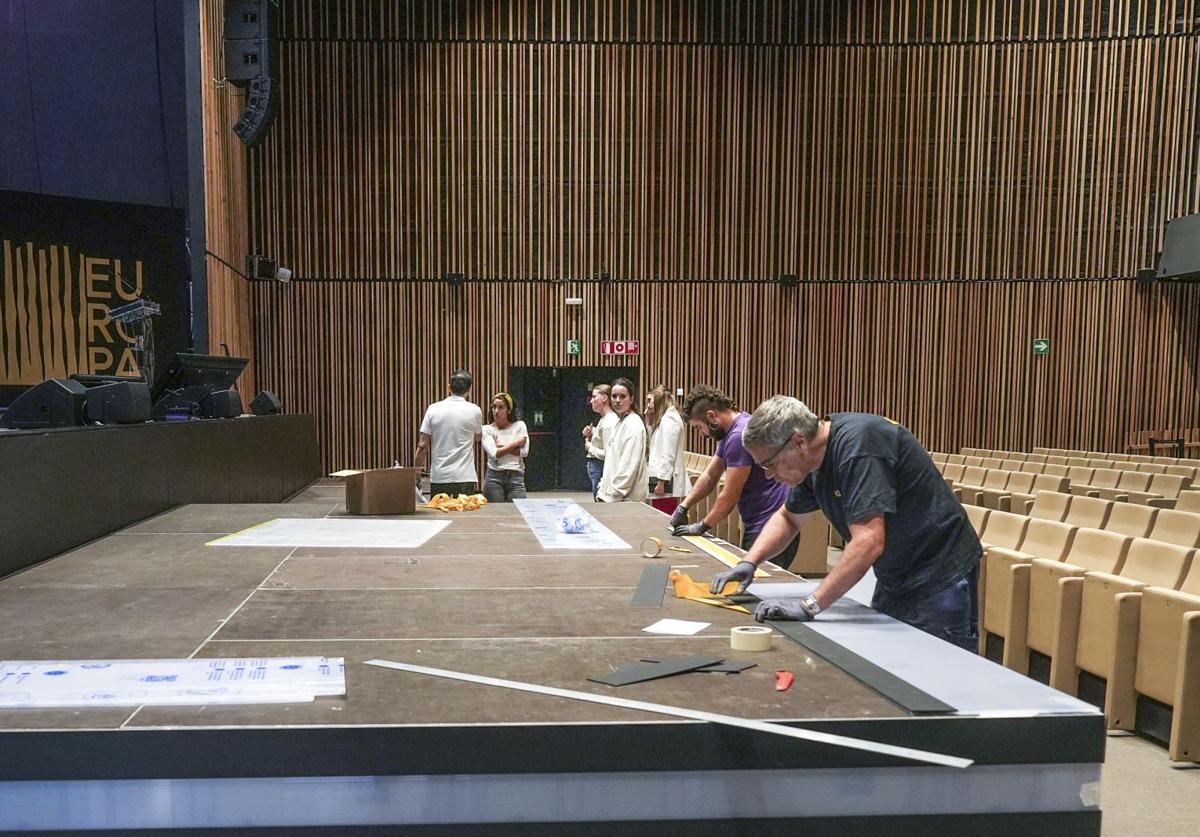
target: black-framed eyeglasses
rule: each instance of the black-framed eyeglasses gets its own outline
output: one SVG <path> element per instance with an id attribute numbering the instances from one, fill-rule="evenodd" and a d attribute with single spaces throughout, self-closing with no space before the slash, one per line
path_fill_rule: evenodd
<path id="1" fill-rule="evenodd" d="M 759 463 L 760 467 L 764 469 L 769 469 L 773 468 L 776 461 L 788 445 L 792 441 L 792 437 L 789 437 L 769 458 Z"/>

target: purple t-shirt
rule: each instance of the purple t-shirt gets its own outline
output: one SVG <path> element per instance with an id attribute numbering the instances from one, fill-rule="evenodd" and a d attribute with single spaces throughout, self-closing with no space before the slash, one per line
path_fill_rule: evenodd
<path id="1" fill-rule="evenodd" d="M 737 504 L 745 533 L 755 533 L 761 531 L 767 521 L 784 503 L 788 495 L 789 487 L 768 478 L 762 468 L 757 464 L 746 450 L 742 442 L 742 432 L 750 417 L 750 413 L 742 412 L 735 418 L 726 437 L 718 443 L 715 455 L 723 460 L 726 468 L 749 466 L 751 470 Z"/>

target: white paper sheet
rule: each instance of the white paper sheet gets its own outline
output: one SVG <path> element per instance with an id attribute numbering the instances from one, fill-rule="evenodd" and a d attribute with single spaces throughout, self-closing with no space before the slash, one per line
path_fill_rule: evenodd
<path id="1" fill-rule="evenodd" d="M 338 518 L 279 518 L 209 542 L 209 546 L 320 547 L 371 548 L 414 548 L 422 545 L 452 522 L 448 520 L 365 520 Z"/>
<path id="2" fill-rule="evenodd" d="M 563 499 L 538 500 L 516 499 L 515 504 L 543 548 L 548 549 L 592 550 L 632 550 L 632 547 L 593 517 L 589 531 L 577 534 L 567 534 L 559 529 L 558 522 L 564 512 L 574 501 Z"/>
<path id="3" fill-rule="evenodd" d="M 712 623 L 665 618 L 642 629 L 643 632 L 658 634 L 685 636 L 692 636 L 709 627 Z"/>

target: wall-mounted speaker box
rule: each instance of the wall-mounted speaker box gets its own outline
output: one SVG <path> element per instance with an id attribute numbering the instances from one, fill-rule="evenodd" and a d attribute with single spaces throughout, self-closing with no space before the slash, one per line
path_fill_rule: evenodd
<path id="1" fill-rule="evenodd" d="M 1174 219 L 1167 224 L 1162 254 L 1157 271 L 1157 279 L 1164 280 L 1200 281 L 1200 213 Z"/>
<path id="2" fill-rule="evenodd" d="M 87 389 L 75 380 L 49 379 L 25 391 L 13 402 L 0 418 L 0 427 L 16 429 L 30 429 L 77 426 L 84 424 L 84 407 Z"/>
<path id="3" fill-rule="evenodd" d="M 113 423 L 137 423 L 149 421 L 151 417 L 151 399 L 148 385 L 141 382 L 123 382 L 104 384 L 88 388 L 86 392 L 85 414 L 88 422 Z"/>

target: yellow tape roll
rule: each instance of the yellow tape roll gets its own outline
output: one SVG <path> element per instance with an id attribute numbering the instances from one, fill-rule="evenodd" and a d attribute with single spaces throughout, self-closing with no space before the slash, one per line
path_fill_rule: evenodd
<path id="1" fill-rule="evenodd" d="M 731 629 L 730 642 L 731 648 L 738 651 L 755 652 L 770 650 L 772 644 L 772 629 L 764 626 L 739 626 Z"/>
<path id="2" fill-rule="evenodd" d="M 662 550 L 663 544 L 659 538 L 651 536 L 642 541 L 640 548 L 641 554 L 647 558 L 654 558 L 659 556 Z"/>

